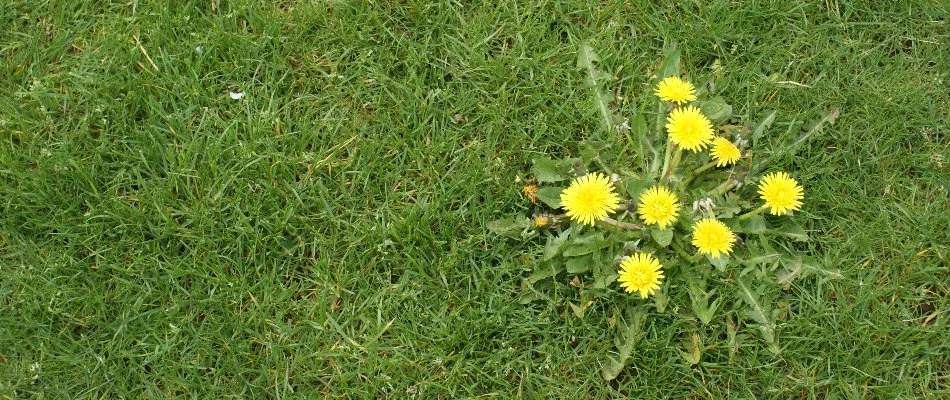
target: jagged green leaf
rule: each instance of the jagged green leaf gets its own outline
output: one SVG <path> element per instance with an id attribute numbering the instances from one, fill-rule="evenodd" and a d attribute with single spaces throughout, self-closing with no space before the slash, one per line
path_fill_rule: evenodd
<path id="1" fill-rule="evenodd" d="M 606 381 L 610 381 L 614 379 L 618 376 L 625 366 L 636 345 L 643 336 L 643 332 L 647 314 L 643 309 L 632 311 L 625 322 L 621 317 L 618 326 L 619 334 L 614 340 L 617 350 L 615 354 L 608 354 L 607 359 L 607 363 L 603 366 L 602 375 Z"/>
<path id="2" fill-rule="evenodd" d="M 840 108 L 836 107 L 823 113 L 821 117 L 805 126 L 806 131 L 785 149 L 787 151 L 791 151 L 795 149 L 821 130 L 827 125 L 833 125 L 840 115 Z"/>
<path id="3" fill-rule="evenodd" d="M 663 65 L 657 75 L 658 82 L 667 77 L 672 76 L 679 76 L 680 52 L 678 45 L 674 44 L 666 48 Z M 664 130 L 667 108 L 667 104 L 657 97 L 657 109 L 655 125 L 656 133 L 655 138 L 665 138 Z M 654 153 L 654 157 L 650 167 L 650 175 L 657 175 L 660 167 L 660 156 L 659 151 Z"/>
<path id="4" fill-rule="evenodd" d="M 599 116 L 601 121 L 602 128 L 608 133 L 615 133 L 624 119 L 618 115 L 611 109 L 610 104 L 613 100 L 613 96 L 607 92 L 602 91 L 601 86 L 602 82 L 608 81 L 613 79 L 612 75 L 602 70 L 598 69 L 596 65 L 600 60 L 593 48 L 590 46 L 589 42 L 585 41 L 581 45 L 578 52 L 577 67 L 585 71 L 585 85 L 592 89 L 592 99 L 593 107 Z"/>
<path id="5" fill-rule="evenodd" d="M 801 276 L 804 272 L 804 265 L 799 257 L 788 262 L 784 262 L 783 264 L 785 268 L 777 273 L 777 283 L 788 289 L 790 286 L 792 281 Z"/>
<path id="6" fill-rule="evenodd" d="M 769 305 L 760 300 L 760 293 L 756 292 L 743 277 L 737 277 L 735 281 L 739 289 L 739 297 L 749 307 L 741 314 L 745 317 L 754 321 L 764 341 L 770 345 L 770 350 L 777 355 L 781 350 L 777 345 L 775 315 Z"/>
<path id="7" fill-rule="evenodd" d="M 843 279 L 844 276 L 839 268 L 834 268 L 829 265 L 830 261 L 826 256 L 826 260 L 819 260 L 813 257 L 806 257 L 802 257 L 804 267 L 810 272 L 823 276 L 830 279 Z"/>
<path id="8" fill-rule="evenodd" d="M 772 252 L 768 253 L 761 253 L 757 255 L 741 260 L 742 265 L 751 265 L 768 264 L 773 262 L 779 258 L 780 254 L 776 252 Z"/>
<path id="9" fill-rule="evenodd" d="M 670 299 L 668 293 L 669 284 L 662 284 L 660 290 L 654 293 L 652 297 L 654 306 L 658 313 L 664 313 L 667 306 L 668 306 Z"/>
<path id="10" fill-rule="evenodd" d="M 601 60 L 587 40 L 581 43 L 578 51 L 578 55 L 576 65 L 578 69 L 586 69 L 595 68 L 595 64 Z"/>
<path id="11" fill-rule="evenodd" d="M 608 273 L 596 276 L 594 282 L 592 286 L 593 289 L 604 289 L 608 287 L 616 281 L 619 275 L 616 273 Z"/>
<path id="12" fill-rule="evenodd" d="M 757 161 L 752 169 L 753 172 L 760 171 L 771 163 L 772 160 L 783 155 L 794 153 L 800 145 L 822 130 L 827 125 L 833 125 L 840 115 L 840 109 L 836 107 L 823 113 L 822 117 L 805 126 L 805 132 L 792 142 L 788 144 L 777 146 L 777 150 L 768 156 Z"/>
<path id="13" fill-rule="evenodd" d="M 744 233 L 755 234 L 759 234 L 764 233 L 768 230 L 765 218 L 760 215 L 755 215 L 746 220 L 743 225 Z"/>
<path id="14" fill-rule="evenodd" d="M 581 237 L 577 238 L 571 241 L 562 254 L 566 257 L 574 257 L 589 254 L 593 252 L 604 248 L 610 246 L 610 241 L 605 238 L 603 232 L 597 232 Z"/>
<path id="15" fill-rule="evenodd" d="M 566 229 L 557 236 L 549 235 L 543 253 L 542 261 L 547 261 L 552 259 L 560 253 L 562 248 L 566 245 L 569 237 L 572 232 L 572 228 Z"/>
<path id="16" fill-rule="evenodd" d="M 706 255 L 706 257 L 712 265 L 714 265 L 719 271 L 724 272 L 731 261 L 731 257 L 729 255 L 721 254 L 716 257 L 709 256 L 711 255 Z"/>
<path id="17" fill-rule="evenodd" d="M 716 292 L 715 288 L 707 293 L 704 287 L 705 285 L 700 283 L 697 279 L 688 279 L 687 284 L 687 290 L 690 297 L 692 310 L 704 325 L 708 325 L 712 320 L 721 303 L 721 298 L 717 299 L 710 304 L 709 300 Z"/>
<path id="18" fill-rule="evenodd" d="M 579 150 L 582 159 L 585 163 L 589 163 L 601 157 L 601 153 L 610 146 L 607 142 L 600 141 L 584 140 L 579 145 Z"/>
<path id="19" fill-rule="evenodd" d="M 642 171 L 646 171 L 648 167 L 648 163 L 651 157 L 658 157 L 658 152 L 650 135 L 648 135 L 648 127 L 644 114 L 637 109 L 629 124 L 628 139 L 633 145 L 636 152 L 635 156 L 643 162 L 642 167 Z"/>
<path id="20" fill-rule="evenodd" d="M 801 278 L 810 274 L 814 274 L 831 279 L 839 279 L 843 278 L 840 269 L 826 267 L 822 262 L 812 257 L 803 257 L 796 256 L 792 257 L 782 257 L 782 264 L 783 268 L 777 274 L 777 283 L 781 285 L 787 289 L 795 279 Z"/>
<path id="21" fill-rule="evenodd" d="M 626 191 L 631 199 L 638 200 L 642 193 L 653 183 L 653 178 L 645 176 L 638 179 L 628 179 L 624 181 L 626 187 Z"/>
<path id="22" fill-rule="evenodd" d="M 540 183 L 556 182 L 568 179 L 568 174 L 570 170 L 570 166 L 565 167 L 563 162 L 553 160 L 546 157 L 541 157 L 533 159 L 531 171 L 535 179 Z"/>
<path id="23" fill-rule="evenodd" d="M 698 364 L 701 360 L 703 346 L 701 336 L 696 333 L 690 333 L 689 340 L 683 341 L 687 351 L 680 351 L 680 354 L 686 362 L 692 365 Z"/>
<path id="24" fill-rule="evenodd" d="M 664 61 L 660 71 L 657 77 L 660 80 L 670 76 L 680 76 L 680 66 L 681 52 L 677 44 L 674 43 L 665 49 L 664 57 Z"/>
<path id="25" fill-rule="evenodd" d="M 790 238 L 797 241 L 804 242 L 809 240 L 808 235 L 800 224 L 793 220 L 788 220 L 776 229 L 770 231 L 778 235 Z"/>
<path id="26" fill-rule="evenodd" d="M 558 263 L 549 263 L 544 263 L 536 269 L 533 272 L 527 279 L 530 284 L 534 284 L 541 280 L 555 276 L 564 270 L 564 266 Z"/>

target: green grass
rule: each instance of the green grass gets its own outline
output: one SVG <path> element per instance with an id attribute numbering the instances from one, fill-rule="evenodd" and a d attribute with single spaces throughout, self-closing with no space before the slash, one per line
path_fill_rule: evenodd
<path id="1" fill-rule="evenodd" d="M 941 398 L 950 394 L 950 337 L 947 333 L 950 129 L 948 7 L 940 2 L 713 2 L 671 1 L 658 4 L 563 2 L 317 2 L 20 0 L 0 7 L 0 398 L 596 398 Z M 724 320 L 700 330 L 671 318 L 653 320 L 620 378 L 607 384 L 599 374 L 604 355 L 615 346 L 606 306 L 597 306 L 579 321 L 566 305 L 578 295 L 568 287 L 547 293 L 554 301 L 517 304 L 521 281 L 530 272 L 513 260 L 535 245 L 495 238 L 484 229 L 487 221 L 530 210 L 513 182 L 539 154 L 571 155 L 582 138 L 598 134 L 599 122 L 582 104 L 590 96 L 574 63 L 580 41 L 588 39 L 600 55 L 627 116 L 646 96 L 666 43 L 680 43 L 686 73 L 697 83 L 715 77 L 715 92 L 728 100 L 746 123 L 780 110 L 766 138 L 776 145 L 827 109 L 841 107 L 841 117 L 793 155 L 776 161 L 804 184 L 807 196 L 803 217 L 814 238 L 808 249 L 843 271 L 840 281 L 814 277 L 797 282 L 778 299 L 786 310 L 778 326 L 782 353 L 775 357 L 741 321 L 736 348 L 726 339 Z M 690 368 L 678 354 L 685 334 L 700 332 L 707 347 L 700 365 Z M 243 100 L 231 100 L 229 91 L 245 92 Z"/>

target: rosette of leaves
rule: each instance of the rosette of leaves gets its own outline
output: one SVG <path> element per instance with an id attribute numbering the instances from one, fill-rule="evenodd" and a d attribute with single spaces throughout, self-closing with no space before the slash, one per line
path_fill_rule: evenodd
<path id="1" fill-rule="evenodd" d="M 763 112 L 758 120 L 751 120 L 749 115 L 733 115 L 733 107 L 715 93 L 715 73 L 699 89 L 696 104 L 715 125 L 718 135 L 738 144 L 744 157 L 728 168 L 710 168 L 709 152 L 684 153 L 678 162 L 669 162 L 673 155 L 663 125 L 671 106 L 646 93 L 636 102 L 618 103 L 610 86 L 615 79 L 599 67 L 600 58 L 586 42 L 578 52 L 577 66 L 591 93 L 589 109 L 599 123 L 595 134 L 578 144 L 576 155 L 566 158 L 535 157 L 530 170 L 536 186 L 531 189 L 538 203 L 531 214 L 492 221 L 487 228 L 497 234 L 539 244 L 515 259 L 531 271 L 522 281 L 522 303 L 553 300 L 550 293 L 563 284 L 578 291 L 561 305 L 577 318 L 591 318 L 591 310 L 612 322 L 617 334 L 614 346 L 603 365 L 603 376 L 610 381 L 622 371 L 650 323 L 675 324 L 683 327 L 680 354 L 690 365 L 701 362 L 706 344 L 726 336 L 731 355 L 740 348 L 741 328 L 752 330 L 771 353 L 780 354 L 780 323 L 787 313 L 781 294 L 794 280 L 815 274 L 824 277 L 840 277 L 840 272 L 827 267 L 814 253 L 807 231 L 793 215 L 773 216 L 755 212 L 762 205 L 755 192 L 756 181 L 780 158 L 793 156 L 795 149 L 837 118 L 838 110 L 831 110 L 811 124 L 788 123 L 784 133 L 768 134 L 778 114 L 774 111 Z M 610 174 L 625 204 L 608 221 L 591 227 L 569 221 L 560 211 L 560 192 L 575 178 L 594 171 Z M 634 252 L 651 253 L 661 261 L 665 275 L 660 290 L 648 299 L 621 291 L 616 283 L 620 261 Z M 645 190 L 659 183 L 675 192 L 682 205 L 677 220 L 665 229 L 643 224 L 636 214 L 636 202 Z M 691 227 L 700 218 L 714 218 L 725 223 L 738 237 L 731 253 L 717 257 L 702 256 L 690 243 Z M 657 71 L 655 82 L 669 76 L 680 76 L 680 52 L 671 45 Z"/>

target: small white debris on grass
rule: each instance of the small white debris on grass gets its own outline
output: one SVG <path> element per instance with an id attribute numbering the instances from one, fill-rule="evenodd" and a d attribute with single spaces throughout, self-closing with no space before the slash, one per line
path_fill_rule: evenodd
<path id="1" fill-rule="evenodd" d="M 698 211 L 702 208 L 708 212 L 712 212 L 712 210 L 715 206 L 711 198 L 707 197 L 693 202 L 693 210 L 694 212 Z"/>
<path id="2" fill-rule="evenodd" d="M 234 100 L 239 100 L 245 96 L 246 95 L 242 92 L 230 92 L 230 97 Z"/>

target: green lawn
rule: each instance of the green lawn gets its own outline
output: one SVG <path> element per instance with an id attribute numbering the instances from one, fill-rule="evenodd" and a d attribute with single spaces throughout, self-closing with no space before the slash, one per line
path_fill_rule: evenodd
<path id="1" fill-rule="evenodd" d="M 0 7 L 0 399 L 129 398 L 259 399 L 316 398 L 777 398 L 946 398 L 950 393 L 950 335 L 947 328 L 950 233 L 950 89 L 950 7 L 944 1 L 872 2 L 644 2 L 426 2 L 173 0 L 169 1 L 15 0 Z M 813 275 L 780 294 L 779 355 L 773 355 L 740 318 L 736 343 L 727 338 L 726 319 L 699 330 L 676 319 L 653 319 L 621 376 L 608 383 L 600 376 L 605 354 L 614 349 L 610 315 L 602 304 L 576 319 L 567 304 L 578 295 L 563 278 L 546 302 L 517 303 L 530 267 L 514 261 L 537 245 L 493 237 L 485 228 L 487 221 L 533 210 L 514 182 L 538 155 L 575 155 L 578 141 L 601 133 L 597 116 L 586 112 L 587 89 L 575 64 L 579 44 L 587 39 L 600 55 L 623 114 L 630 115 L 648 95 L 665 48 L 675 42 L 682 48 L 682 71 L 734 105 L 738 123 L 756 121 L 773 109 L 779 112 L 765 138 L 775 146 L 829 109 L 840 108 L 840 117 L 796 152 L 775 162 L 803 182 L 807 198 L 800 217 L 814 238 L 805 249 L 843 272 L 842 280 Z M 706 347 L 701 364 L 690 368 L 680 354 L 685 333 L 699 333 Z"/>

